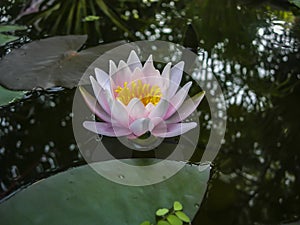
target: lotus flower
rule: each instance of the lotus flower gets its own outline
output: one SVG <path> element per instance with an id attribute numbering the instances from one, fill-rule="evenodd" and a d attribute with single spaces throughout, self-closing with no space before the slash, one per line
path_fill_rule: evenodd
<path id="1" fill-rule="evenodd" d="M 181 89 L 180 84 L 183 73 L 184 62 L 179 62 L 171 68 L 171 63 L 166 64 L 161 74 L 154 66 L 151 54 L 143 66 L 135 51 L 131 51 L 126 64 L 122 59 L 117 67 L 113 61 L 110 61 L 109 74 L 98 68 L 95 69 L 96 80 L 92 75 L 90 79 L 96 99 L 91 95 L 82 87 L 79 87 L 84 99 L 90 109 L 102 122 L 92 121 L 84 121 L 83 126 L 92 132 L 106 136 L 115 137 L 126 136 L 132 139 L 139 137 L 146 133 L 150 132 L 153 136 L 164 138 L 178 136 L 196 127 L 197 122 L 183 122 L 197 107 L 204 96 L 204 92 L 199 93 L 188 99 L 188 92 L 193 82 L 188 82 Z"/>

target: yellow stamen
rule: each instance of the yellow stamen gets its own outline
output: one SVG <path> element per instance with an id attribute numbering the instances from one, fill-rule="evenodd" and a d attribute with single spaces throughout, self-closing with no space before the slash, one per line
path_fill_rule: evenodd
<path id="1" fill-rule="evenodd" d="M 162 94 L 159 86 L 155 85 L 154 86 L 150 86 L 150 84 L 146 84 L 144 83 L 140 80 L 136 81 L 138 82 L 132 81 L 129 85 L 128 82 L 124 82 L 123 87 L 118 86 L 114 91 L 118 95 L 115 97 L 126 105 L 128 105 L 131 99 L 135 98 L 139 98 L 141 101 L 145 106 L 149 103 L 152 103 L 153 105 L 157 105 L 160 100 L 162 96 Z"/>

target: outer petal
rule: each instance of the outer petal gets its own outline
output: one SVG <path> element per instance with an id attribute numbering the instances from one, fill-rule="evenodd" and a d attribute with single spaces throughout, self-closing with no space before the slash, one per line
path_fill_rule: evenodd
<path id="1" fill-rule="evenodd" d="M 132 133 L 128 128 L 120 127 L 115 127 L 113 128 L 111 124 L 100 122 L 88 121 L 84 121 L 83 126 L 87 129 L 95 133 L 100 134 L 107 136 L 113 137 L 120 136 L 126 136 L 131 134 Z"/>
<path id="2" fill-rule="evenodd" d="M 166 138 L 171 137 L 177 136 L 187 132 L 192 129 L 196 127 L 198 123 L 192 122 L 188 123 L 184 123 L 170 124 L 167 125 L 167 131 L 165 132 L 160 132 L 163 130 L 159 129 L 156 129 L 156 127 L 153 129 L 151 133 L 155 136 L 162 137 Z"/>
<path id="3" fill-rule="evenodd" d="M 168 123 L 176 123 L 182 121 L 188 117 L 198 106 L 203 98 L 205 94 L 205 92 L 203 91 L 186 100 L 177 111 L 177 113 L 173 114 L 173 115 L 165 121 Z"/>
<path id="4" fill-rule="evenodd" d="M 182 104 L 186 98 L 186 97 L 188 94 L 188 92 L 192 84 L 192 82 L 189 82 L 183 86 L 175 95 L 171 98 L 169 108 L 164 118 L 165 119 L 169 118 Z"/>
<path id="5" fill-rule="evenodd" d="M 132 72 L 136 69 L 134 68 L 137 68 L 142 69 L 142 65 L 140 60 L 135 51 L 133 49 L 130 53 L 129 58 L 128 56 L 127 64 Z"/>
<path id="6" fill-rule="evenodd" d="M 180 84 L 182 77 L 183 74 L 184 62 L 182 61 L 178 63 L 171 68 L 170 81 L 168 93 L 168 98 L 174 97 L 173 96 L 176 92 Z"/>
<path id="7" fill-rule="evenodd" d="M 130 117 L 131 118 L 134 120 L 144 117 L 146 113 L 146 110 L 144 104 L 137 98 L 133 98 L 129 103 L 127 106 L 127 110 Z"/>
<path id="8" fill-rule="evenodd" d="M 107 114 L 105 110 L 97 103 L 96 99 L 87 92 L 84 88 L 80 86 L 79 89 L 86 103 L 92 112 L 98 117 L 103 120 L 107 122 L 110 122 L 111 120 L 111 118 L 109 114 Z"/>
<path id="9" fill-rule="evenodd" d="M 102 70 L 98 68 L 95 68 L 95 73 L 97 81 L 103 89 L 108 90 L 110 90 L 110 82 L 109 75 L 105 72 Z"/>
<path id="10" fill-rule="evenodd" d="M 131 123 L 130 127 L 129 127 L 133 134 L 137 136 L 140 136 L 148 131 L 149 131 L 149 127 L 150 119 L 146 118 L 141 118 L 136 120 L 132 123 Z"/>
<path id="11" fill-rule="evenodd" d="M 162 99 L 160 101 L 153 109 L 149 114 L 148 117 L 151 118 L 158 117 L 163 118 L 168 108 L 169 104 L 168 100 Z"/>
<path id="12" fill-rule="evenodd" d="M 95 77 L 90 76 L 90 78 L 94 92 L 95 95 L 102 108 L 109 114 L 111 113 L 110 107 L 108 102 L 107 99 L 106 91 L 104 90 L 94 78 Z"/>
<path id="13" fill-rule="evenodd" d="M 115 100 L 112 105 L 111 114 L 113 119 L 116 121 L 115 124 L 112 125 L 117 126 L 129 127 L 129 116 L 126 108 L 119 100 Z"/>

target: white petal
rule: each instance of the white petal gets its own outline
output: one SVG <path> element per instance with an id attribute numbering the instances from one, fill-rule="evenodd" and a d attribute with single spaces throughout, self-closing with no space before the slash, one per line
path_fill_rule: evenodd
<path id="1" fill-rule="evenodd" d="M 151 54 L 145 63 L 143 68 L 142 71 L 145 77 L 158 76 L 160 76 L 160 72 L 157 70 L 155 68 L 153 64 L 152 56 Z"/>
<path id="2" fill-rule="evenodd" d="M 87 92 L 84 88 L 80 86 L 79 89 L 87 105 L 94 114 L 99 118 L 107 122 L 110 122 L 111 120 L 111 118 L 109 114 L 99 105 L 94 97 Z"/>
<path id="3" fill-rule="evenodd" d="M 105 111 L 109 114 L 111 113 L 110 107 L 108 102 L 107 99 L 106 91 L 104 90 L 94 78 L 95 77 L 90 76 L 90 78 L 94 92 L 95 95 L 98 101 L 98 102 Z"/>
<path id="4" fill-rule="evenodd" d="M 151 133 L 155 136 L 167 138 L 170 137 L 178 136 L 189 131 L 197 126 L 197 123 L 193 122 L 189 122 L 191 123 L 181 123 L 171 124 L 167 125 L 167 132 L 161 132 L 161 130 L 158 130 L 154 128 Z"/>
<path id="5" fill-rule="evenodd" d="M 142 135 L 148 131 L 149 131 L 149 125 L 150 119 L 146 118 L 141 118 L 136 120 L 132 123 L 131 123 L 130 127 L 129 127 L 133 134 L 137 136 L 141 136 Z"/>
<path id="6" fill-rule="evenodd" d="M 119 63 L 117 71 L 113 76 L 112 74 L 112 78 L 116 86 L 120 86 L 123 87 L 125 82 L 126 82 L 130 83 L 131 79 L 131 75 L 132 73 L 127 64 L 122 60 Z"/>
<path id="7" fill-rule="evenodd" d="M 142 69 L 142 65 L 140 60 L 135 51 L 133 49 L 130 53 L 129 58 L 128 56 L 127 64 L 132 72 L 136 69 L 134 68 L 137 68 Z"/>
<path id="8" fill-rule="evenodd" d="M 87 129 L 95 133 L 100 134 L 107 136 L 113 137 L 126 136 L 131 134 L 132 133 L 128 128 L 120 127 L 112 127 L 112 125 L 108 123 L 99 122 L 89 121 L 84 121 L 83 126 Z"/>
<path id="9" fill-rule="evenodd" d="M 162 99 L 160 101 L 153 109 L 150 113 L 148 117 L 151 118 L 158 117 L 163 118 L 168 108 L 169 104 L 168 100 Z"/>
<path id="10" fill-rule="evenodd" d="M 117 71 L 117 68 L 115 63 L 111 60 L 109 62 L 109 74 L 110 76 L 114 75 Z"/>
<path id="11" fill-rule="evenodd" d="M 110 89 L 110 82 L 109 75 L 107 73 L 100 69 L 99 68 L 95 68 L 95 73 L 97 81 L 102 88 L 108 90 Z"/>
<path id="12" fill-rule="evenodd" d="M 130 117 L 131 118 L 134 120 L 144 117 L 146 113 L 146 110 L 144 104 L 137 98 L 133 98 L 129 103 L 127 106 L 127 110 Z"/>
<path id="13" fill-rule="evenodd" d="M 165 121 L 168 123 L 176 123 L 182 121 L 188 117 L 198 106 L 203 98 L 205 94 L 205 92 L 204 91 L 195 95 L 191 98 L 188 98 L 181 106 L 177 111 L 177 113 L 173 114 L 173 115 Z"/>
<path id="14" fill-rule="evenodd" d="M 176 92 L 180 84 L 182 77 L 183 74 L 184 62 L 182 61 L 178 63 L 171 68 L 170 81 L 168 92 L 168 98 L 174 97 L 173 96 Z"/>
<path id="15" fill-rule="evenodd" d="M 129 127 L 129 118 L 128 113 L 125 106 L 119 100 L 115 100 L 112 105 L 111 113 L 112 117 L 112 118 L 116 120 L 116 123 L 112 125 L 116 126 L 120 126 Z"/>
<path id="16" fill-rule="evenodd" d="M 166 114 L 164 118 L 165 119 L 169 118 L 170 116 L 174 114 L 182 104 L 186 98 L 186 97 L 188 94 L 190 88 L 192 84 L 192 82 L 188 82 L 171 98 L 170 102 L 169 107 Z"/>

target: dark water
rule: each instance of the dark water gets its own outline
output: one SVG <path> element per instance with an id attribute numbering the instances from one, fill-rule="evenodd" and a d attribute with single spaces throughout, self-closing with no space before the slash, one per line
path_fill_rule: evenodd
<path id="1" fill-rule="evenodd" d="M 92 1 L 88 1 L 79 8 L 78 1 L 62 1 L 60 8 L 51 11 L 46 18 L 37 14 L 21 18 L 17 23 L 31 25 L 40 18 L 39 30 L 33 26 L 29 31 L 18 34 L 22 37 L 19 43 L 3 47 L 0 53 L 5 54 L 10 47 L 17 47 L 20 43 L 48 35 L 52 35 L 89 33 L 88 45 L 95 45 L 99 42 L 109 42 L 117 40 L 165 40 L 181 44 L 202 55 L 206 70 L 211 71 L 219 81 L 226 99 L 228 116 L 226 136 L 220 152 L 215 160 L 207 194 L 193 223 L 209 225 L 222 224 L 282 224 L 300 220 L 300 125 L 299 120 L 300 104 L 300 10 L 284 1 L 236 1 L 232 0 L 156 1 L 113 0 L 106 1 L 114 17 L 97 8 Z M 84 164 L 74 140 L 71 121 L 72 116 L 71 112 L 74 90 L 54 88 L 46 91 L 38 90 L 28 93 L 24 99 L 1 108 L 0 117 L 0 198 L 4 198 L 20 188 L 40 179 L 77 165 Z M 202 113 L 200 118 L 201 134 L 197 150 L 192 161 L 199 161 L 208 139 L 211 125 L 208 104 L 205 100 L 199 108 Z M 13 3 L 1 1 L 1 22 L 14 20 L 23 6 L 22 0 Z M 83 23 L 84 15 L 99 15 L 101 19 L 95 22 Z M 70 11 L 73 15 L 71 19 L 67 19 Z"/>

